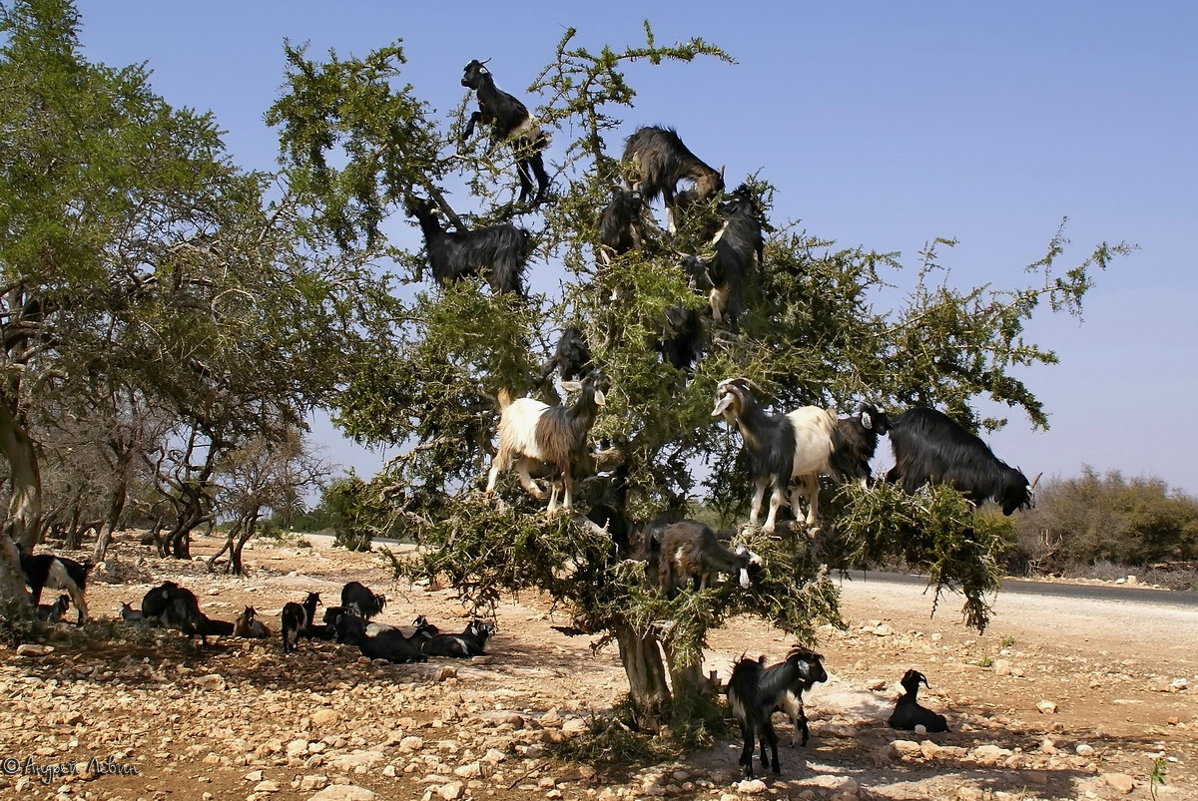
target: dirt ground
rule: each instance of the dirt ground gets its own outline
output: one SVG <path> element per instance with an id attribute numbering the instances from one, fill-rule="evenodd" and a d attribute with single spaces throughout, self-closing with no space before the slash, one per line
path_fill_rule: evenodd
<path id="1" fill-rule="evenodd" d="M 822 628 L 818 647 L 831 677 L 807 700 L 813 738 L 805 749 L 790 746 L 790 725 L 777 716 L 783 774 L 741 783 L 736 763 L 740 745 L 729 740 L 671 763 L 604 769 L 557 762 L 546 756 L 546 745 L 576 735 L 610 707 L 627 689 L 614 646 L 592 655 L 587 638 L 569 638 L 550 628 L 556 620 L 542 599 L 526 595 L 502 604 L 487 658 L 408 665 L 375 664 L 332 642 L 305 643 L 296 654 L 282 655 L 277 632 L 280 606 L 313 590 L 335 604 L 342 584 L 356 579 L 388 594 L 382 621 L 404 626 L 421 613 L 446 630 L 461 630 L 465 613 L 448 590 L 391 585 L 380 555 L 258 541 L 246 552 L 247 578 L 208 574 L 203 563 L 159 560 L 132 539 L 123 539 L 88 587 L 92 621 L 81 631 L 63 623 L 46 655 L 0 651 L 0 797 L 116 799 L 398 799 L 667 798 L 944 799 L 1198 798 L 1197 610 L 999 594 L 993 626 L 982 636 L 958 624 L 958 599 L 949 596 L 931 619 L 931 598 L 918 589 L 856 578 L 842 586 L 846 631 Z M 169 577 L 194 590 L 208 616 L 228 620 L 252 604 L 275 635 L 269 640 L 218 639 L 206 648 L 168 630 L 130 629 L 116 614 L 122 600 L 137 606 L 145 591 Z M 724 678 L 742 652 L 780 660 L 791 641 L 759 621 L 739 620 L 712 635 L 706 663 Z M 885 727 L 902 673 L 912 666 L 927 674 L 931 685 L 920 702 L 947 715 L 952 732 L 927 736 Z M 198 538 L 196 555 L 212 553 L 218 541 Z"/>

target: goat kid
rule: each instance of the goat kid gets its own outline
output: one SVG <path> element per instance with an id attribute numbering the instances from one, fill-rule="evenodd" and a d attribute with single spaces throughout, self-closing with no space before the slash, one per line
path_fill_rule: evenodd
<path id="1" fill-rule="evenodd" d="M 35 610 L 40 603 L 42 591 L 46 588 L 63 590 L 67 593 L 77 609 L 77 626 L 83 626 L 88 616 L 85 595 L 87 578 L 94 565 L 90 560 L 81 563 L 74 560 L 49 553 L 28 554 L 22 545 L 17 544 L 20 563 L 27 584 L 31 591 L 33 605 Z"/>
<path id="2" fill-rule="evenodd" d="M 541 370 L 542 381 L 549 378 L 555 368 L 560 368 L 561 376 L 564 381 L 583 379 L 590 368 L 592 356 L 586 336 L 579 326 L 568 325 L 562 331 L 553 355 Z"/>
<path id="3" fill-rule="evenodd" d="M 804 519 L 799 504 L 800 492 L 789 493 L 791 481 L 798 481 L 808 508 L 804 523 L 810 533 L 818 533 L 819 474 L 831 471 L 830 458 L 834 448 L 834 432 L 838 422 L 834 412 L 814 406 L 803 407 L 786 414 L 769 414 L 758 405 L 751 391 L 756 385 L 745 377 L 721 381 L 718 385 L 712 417 L 722 417 L 741 434 L 754 486 L 750 507 L 750 526 L 757 526 L 767 484 L 773 486 L 770 508 L 762 530 L 768 534 L 773 534 L 778 510 L 786 503 L 789 494 L 795 519 Z"/>
<path id="4" fill-rule="evenodd" d="M 740 727 L 743 741 L 742 753 L 738 762 L 743 768 L 746 779 L 753 776 L 754 735 L 759 738 L 761 746 L 761 760 L 763 768 L 771 768 L 775 774 L 780 774 L 777 744 L 778 740 L 771 721 L 772 711 L 785 704 L 789 695 L 801 696 L 802 692 L 816 682 L 826 680 L 826 675 L 819 655 L 805 649 L 796 649 L 790 653 L 784 662 L 767 669 L 764 656 L 756 660 L 742 658 L 735 666 L 727 686 L 727 693 L 732 712 Z M 806 744 L 806 717 L 799 702 L 799 712 Z M 770 757 L 766 752 L 767 744 L 770 749 Z"/>
<path id="5" fill-rule="evenodd" d="M 36 617 L 48 623 L 57 623 L 61 621 L 70 604 L 70 597 L 67 595 L 61 595 L 50 605 L 40 604 L 35 608 Z"/>
<path id="6" fill-rule="evenodd" d="M 887 722 L 891 728 L 905 730 L 915 730 L 916 726 L 923 726 L 927 732 L 949 732 L 945 716 L 935 713 L 919 704 L 917 698 L 920 682 L 930 689 L 927 679 L 920 671 L 908 669 L 900 682 L 905 691 L 896 703 L 895 708 Z"/>
<path id="7" fill-rule="evenodd" d="M 712 529 L 699 521 L 685 520 L 665 525 L 660 532 L 660 559 L 658 567 L 660 584 L 670 597 L 688 580 L 696 590 L 705 590 L 721 573 L 736 577 L 742 589 L 750 586 L 750 569 L 761 565 L 761 558 L 741 544 L 734 553 L 723 546 Z"/>
<path id="8" fill-rule="evenodd" d="M 872 404 L 862 402 L 851 416 L 838 420 L 835 433 L 835 446 L 830 460 L 831 472 L 842 482 L 857 480 L 864 488 L 872 477 L 871 461 L 876 452 L 878 437 L 890 431 L 890 421 L 887 415 Z"/>
<path id="9" fill-rule="evenodd" d="M 755 198 L 747 186 L 741 185 L 718 208 L 725 222 L 713 241 L 715 256 L 707 266 L 707 275 L 713 287 L 708 295 L 714 321 L 720 325 L 726 318 L 731 328 L 735 331 L 740 314 L 744 311 L 744 289 L 750 274 L 762 264 L 764 246 L 762 214 Z"/>
<path id="10" fill-rule="evenodd" d="M 518 202 L 525 203 L 532 191 L 535 176 L 538 191 L 532 201 L 537 206 L 547 199 L 549 179 L 544 166 L 543 152 L 548 145 L 548 139 L 536 124 L 525 105 L 512 95 L 498 89 L 484 61 L 474 59 L 465 66 L 461 84 L 475 92 L 479 108 L 469 118 L 463 136 L 463 142 L 471 137 L 478 123 L 491 126 L 491 148 L 500 142 L 511 142 L 516 155 L 520 190 Z"/>
<path id="11" fill-rule="evenodd" d="M 1034 482 L 1030 484 L 1024 474 L 996 457 L 990 448 L 979 438 L 939 411 L 915 406 L 891 420 L 890 440 L 896 463 L 886 476 L 887 482 L 901 482 L 904 491 L 911 495 L 925 484 L 949 484 L 977 506 L 991 499 L 1001 506 L 1004 515 L 1010 515 L 1017 509 L 1034 507 Z"/>
<path id="12" fill-rule="evenodd" d="M 706 200 L 724 189 L 723 176 L 693 154 L 685 145 L 673 129 L 652 126 L 639 129 L 628 138 L 623 155 L 623 160 L 629 172 L 636 176 L 636 180 L 628 179 L 628 188 L 639 192 L 645 203 L 652 203 L 658 196 L 662 197 L 666 208 L 668 231 L 676 233 L 680 206 L 675 199 L 678 181 L 689 179 L 694 182 L 694 190 L 686 194 L 688 205 Z"/>
<path id="13" fill-rule="evenodd" d="M 540 501 L 545 495 L 532 481 L 529 470 L 534 462 L 548 462 L 555 477 L 560 476 L 564 490 L 563 509 L 573 509 L 573 475 L 575 466 L 586 457 L 587 436 L 595 421 L 599 408 L 605 404 L 605 393 L 611 385 L 602 374 L 592 370 L 581 383 L 565 382 L 561 385 L 568 391 L 580 391 L 580 395 L 573 405 L 550 406 L 532 398 L 522 398 L 511 401 L 506 389 L 499 392 L 499 402 L 502 410 L 498 430 L 498 448 L 491 467 L 485 493 L 493 496 L 499 473 L 507 470 L 515 463 L 519 480 L 524 489 Z M 551 513 L 557 510 L 558 484 L 554 482 L 547 511 Z"/>
<path id="14" fill-rule="evenodd" d="M 234 622 L 233 636 L 244 638 L 267 639 L 270 635 L 268 628 L 261 622 L 256 619 L 256 610 L 251 606 L 247 606 Z"/>
<path id="15" fill-rule="evenodd" d="M 609 264 L 613 258 L 642 248 L 643 238 L 640 225 L 640 219 L 644 204 L 641 194 L 637 191 L 614 188 L 612 194 L 612 199 L 600 214 L 598 224 L 599 230 L 597 256 L 604 264 Z"/>
<path id="16" fill-rule="evenodd" d="M 407 206 L 408 214 L 417 218 L 425 239 L 429 262 L 435 279 L 439 285 L 444 286 L 472 275 L 484 275 L 493 294 L 511 292 L 523 297 L 523 274 L 527 262 L 530 238 L 528 232 L 507 223 L 460 232 L 447 232 L 437 217 L 438 208 L 432 201 L 419 198 L 411 198 Z"/>

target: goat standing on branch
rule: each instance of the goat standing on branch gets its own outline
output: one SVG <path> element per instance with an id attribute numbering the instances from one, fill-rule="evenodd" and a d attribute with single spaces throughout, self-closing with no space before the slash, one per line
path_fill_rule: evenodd
<path id="1" fill-rule="evenodd" d="M 738 319 L 744 308 L 744 286 L 754 269 L 760 266 L 763 260 L 764 246 L 762 213 L 750 189 L 743 184 L 733 192 L 729 199 L 720 204 L 719 211 L 726 221 L 714 240 L 716 255 L 707 267 L 707 273 L 712 286 L 709 297 L 714 321 L 718 324 L 727 319 L 730 326 L 735 329 Z"/>
<path id="2" fill-rule="evenodd" d="M 878 436 L 888 433 L 891 425 L 889 417 L 872 404 L 862 403 L 852 415 L 838 420 L 836 432 L 836 446 L 831 458 L 832 473 L 842 482 L 856 480 L 864 487 L 872 477 L 871 461 L 876 452 Z"/>
<path id="3" fill-rule="evenodd" d="M 799 480 L 809 509 L 804 522 L 811 533 L 818 532 L 819 474 L 830 472 L 837 418 L 833 412 L 814 406 L 802 407 L 787 414 L 769 414 L 758 405 L 750 389 L 757 386 L 745 377 L 720 381 L 712 417 L 721 416 L 741 434 L 754 486 L 751 502 L 749 525 L 756 527 L 767 484 L 773 486 L 770 508 L 762 530 L 769 535 L 773 533 L 777 512 L 786 502 L 792 480 Z M 790 494 L 792 507 L 796 520 L 801 519 L 798 492 Z"/>
<path id="4" fill-rule="evenodd" d="M 628 179 L 628 188 L 637 191 L 646 203 L 652 203 L 658 196 L 662 197 L 666 208 L 668 229 L 673 234 L 677 228 L 677 218 L 683 207 L 707 200 L 724 189 L 723 176 L 693 154 L 684 144 L 674 129 L 653 126 L 639 129 L 627 139 L 623 158 L 626 168 L 637 177 Z M 686 193 L 686 204 L 680 203 L 676 198 L 678 181 L 689 179 L 694 182 L 694 190 Z"/>
<path id="5" fill-rule="evenodd" d="M 474 59 L 465 66 L 461 84 L 476 92 L 479 109 L 470 116 L 463 137 L 463 142 L 473 135 L 476 123 L 491 125 L 491 147 L 502 141 L 511 142 L 516 155 L 520 189 L 519 202 L 524 204 L 532 190 L 534 175 L 537 183 L 537 192 L 533 200 L 534 206 L 543 203 L 547 197 L 549 181 L 544 165 L 542 152 L 548 145 L 547 138 L 534 121 L 525 105 L 513 96 L 498 89 L 484 63 Z"/>
<path id="6" fill-rule="evenodd" d="M 418 219 L 424 237 L 429 260 L 435 280 L 443 286 L 471 275 L 481 274 L 485 276 L 493 293 L 513 292 L 523 297 L 523 273 L 528 259 L 529 233 L 508 223 L 463 232 L 446 232 L 437 217 L 438 207 L 432 201 L 412 197 L 408 203 L 408 213 Z"/>
<path id="7" fill-rule="evenodd" d="M 642 247 L 643 238 L 640 225 L 641 215 L 644 204 L 640 192 L 616 188 L 612 191 L 612 199 L 600 214 L 597 256 L 605 264 L 610 263 L 611 259 Z"/>
<path id="8" fill-rule="evenodd" d="M 595 421 L 598 410 L 605 402 L 605 391 L 610 387 L 605 376 L 593 370 L 581 383 L 563 382 L 563 389 L 582 392 L 573 405 L 550 406 L 532 398 L 522 398 L 511 401 L 506 389 L 499 392 L 499 401 L 502 411 L 498 429 L 498 449 L 493 461 L 485 491 L 487 495 L 493 494 L 499 473 L 506 470 L 515 462 L 521 486 L 540 501 L 545 495 L 532 481 L 529 470 L 535 462 L 547 462 L 564 487 L 563 507 L 567 510 L 573 509 L 573 469 L 585 457 L 588 434 Z M 558 483 L 554 481 L 548 512 L 557 511 Z"/>
<path id="9" fill-rule="evenodd" d="M 723 546 L 712 529 L 699 521 L 684 520 L 664 526 L 660 533 L 661 550 L 659 568 L 660 583 L 668 596 L 672 596 L 689 580 L 695 590 L 705 590 L 721 573 L 736 577 L 740 587 L 746 590 L 750 584 L 750 568 L 761 565 L 761 558 L 741 544 L 734 553 Z"/>
<path id="10" fill-rule="evenodd" d="M 996 457 L 988 446 L 979 438 L 942 413 L 931 408 L 915 407 L 891 420 L 890 439 L 896 463 L 886 476 L 887 482 L 901 482 L 904 491 L 911 494 L 925 484 L 947 484 L 958 490 L 971 502 L 977 505 L 992 499 L 1001 506 L 1004 515 L 1010 515 L 1017 509 L 1034 506 L 1034 482 L 1030 484 L 1024 474 Z"/>

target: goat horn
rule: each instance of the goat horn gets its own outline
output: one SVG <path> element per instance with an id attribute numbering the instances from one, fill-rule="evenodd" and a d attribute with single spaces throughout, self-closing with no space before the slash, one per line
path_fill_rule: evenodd
<path id="1" fill-rule="evenodd" d="M 1042 470 L 1034 479 L 1030 485 L 1028 489 L 1034 490 L 1043 474 Z"/>

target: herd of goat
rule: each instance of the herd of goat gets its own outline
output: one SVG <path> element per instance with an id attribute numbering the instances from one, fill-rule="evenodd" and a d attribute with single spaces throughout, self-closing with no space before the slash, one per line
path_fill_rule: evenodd
<path id="1" fill-rule="evenodd" d="M 844 419 L 827 409 L 809 405 L 786 413 L 770 413 L 756 399 L 761 389 L 748 378 L 736 377 L 718 383 L 712 417 L 723 418 L 741 437 L 752 484 L 748 523 L 757 527 L 767 488 L 772 492 L 762 531 L 772 535 L 785 505 L 812 535 L 819 530 L 819 478 L 868 483 L 879 436 L 888 435 L 896 462 L 885 478 L 912 494 L 926 484 L 950 484 L 976 504 L 994 500 L 1006 515 L 1032 504 L 1032 487 L 1024 474 L 996 457 L 984 442 L 938 410 L 916 407 L 892 417 L 868 402 Z M 595 367 L 583 330 L 568 325 L 542 374 L 543 380 L 559 369 L 564 391 L 578 393 L 573 403 L 552 405 L 501 391 L 497 446 L 485 490 L 493 496 L 500 474 L 514 467 L 525 490 L 539 500 L 545 496 L 531 472 L 550 478 L 548 510 L 573 509 L 576 472 L 589 455 L 589 435 L 611 385 Z M 627 179 L 597 216 L 596 255 L 603 264 L 643 247 L 647 206 L 661 198 L 671 234 L 695 204 L 709 203 L 724 191 L 724 176 L 694 155 L 671 128 L 643 127 L 629 137 L 622 157 Z M 408 630 L 370 621 L 383 610 L 386 598 L 353 581 L 343 587 L 340 606 L 328 608 L 317 624 L 318 592 L 282 607 L 280 635 L 284 654 L 295 650 L 301 638 L 331 640 L 357 647 L 367 657 L 400 663 L 426 660 L 430 656 L 465 657 L 482 655 L 495 626 L 475 619 L 459 634 L 443 634 L 421 615 Z M 762 766 L 779 773 L 777 741 L 770 719 L 774 711 L 786 712 L 804 746 L 809 738 L 802 693 L 827 677 L 820 655 L 797 646 L 781 663 L 767 667 L 764 660 L 740 659 L 727 685 L 727 695 L 744 740 L 740 763 L 747 777 L 752 775 L 754 738 L 760 738 Z M 448 232 L 437 217 L 441 209 L 435 201 L 409 196 L 406 209 L 420 224 L 433 277 L 442 285 L 471 276 L 483 276 L 494 293 L 522 293 L 531 236 L 510 223 Z M 714 232 L 712 257 L 683 256 L 680 266 L 695 289 L 706 294 L 713 322 L 737 330 L 747 278 L 763 263 L 765 221 L 760 202 L 744 184 L 718 200 L 722 226 Z M 730 551 L 709 527 L 692 519 L 648 526 L 645 539 L 661 587 L 671 595 L 689 585 L 703 590 L 725 574 L 746 588 L 760 557 L 742 546 Z M 542 158 L 549 141 L 520 100 L 498 89 L 484 61 L 471 60 L 460 83 L 475 92 L 478 106 L 466 125 L 462 140 L 471 138 L 477 125 L 490 126 L 490 148 L 503 143 L 514 149 L 520 187 L 519 202 L 539 205 L 548 199 L 550 181 Z M 205 643 L 214 634 L 266 639 L 271 634 L 250 606 L 233 622 L 210 619 L 200 611 L 195 594 L 169 580 L 146 593 L 139 611 L 122 604 L 121 617 L 130 622 L 157 620 Z M 74 601 L 80 626 L 88 619 L 84 591 L 90 565 L 50 554 L 29 555 L 21 551 L 21 564 L 41 619 L 59 621 Z M 669 335 L 656 344 L 663 360 L 688 373 L 703 351 L 703 315 L 681 305 L 666 312 Z M 630 546 L 625 508 L 628 464 L 616 468 L 603 498 L 592 507 L 587 517 L 610 534 L 618 548 Z M 917 693 L 924 674 L 909 669 L 901 682 L 905 690 L 888 722 L 893 728 L 947 731 L 946 719 L 918 705 Z M 67 590 L 52 605 L 39 604 L 44 586 Z"/>

